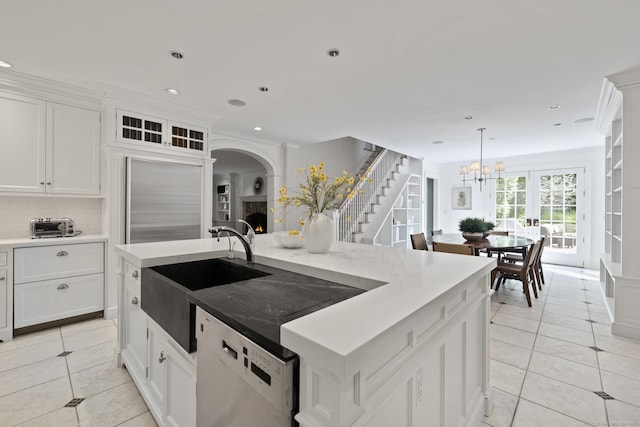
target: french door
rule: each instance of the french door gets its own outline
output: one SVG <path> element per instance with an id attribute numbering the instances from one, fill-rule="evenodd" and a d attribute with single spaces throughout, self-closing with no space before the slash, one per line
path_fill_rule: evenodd
<path id="1" fill-rule="evenodd" d="M 585 234 L 584 195 L 583 184 L 585 171 L 581 168 L 564 169 L 529 171 L 515 174 L 511 174 L 497 180 L 495 184 L 495 216 L 497 229 L 506 229 L 513 233 L 537 240 L 541 237 L 545 237 L 543 261 L 550 263 L 584 267 L 585 247 Z"/>

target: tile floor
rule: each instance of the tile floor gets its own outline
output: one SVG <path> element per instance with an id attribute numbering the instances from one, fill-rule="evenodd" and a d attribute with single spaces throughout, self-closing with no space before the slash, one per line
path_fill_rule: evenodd
<path id="1" fill-rule="evenodd" d="M 114 363 L 114 354 L 117 332 L 115 322 L 111 320 L 95 319 L 17 337 L 13 341 L 0 343 L 0 426 L 93 427 L 103 426 L 142 427 L 156 427 L 155 423 L 126 369 L 117 368 Z M 66 407 L 74 398 L 84 398 L 76 407 Z"/>
<path id="2" fill-rule="evenodd" d="M 492 296 L 491 353 L 490 365 L 494 404 L 492 415 L 484 420 L 484 426 L 503 427 L 542 426 L 546 427 L 585 426 L 640 426 L 640 341 L 611 336 L 609 318 L 604 305 L 597 271 L 557 266 L 544 265 L 546 285 L 531 309 L 527 306 L 520 282 L 510 281 Z M 604 399 L 594 392 L 605 392 Z"/>
<path id="3" fill-rule="evenodd" d="M 484 427 L 521 426 L 640 426 L 640 342 L 612 336 L 596 271 L 545 265 L 547 284 L 531 309 L 527 307 L 519 282 L 509 282 L 492 297 L 491 354 L 491 383 L 493 388 L 494 408 L 492 415 L 484 420 Z M 113 321 L 97 319 L 26 335 L 0 345 L 0 426 L 111 426 L 136 427 L 156 425 L 126 370 L 116 368 L 113 361 L 117 327 Z M 74 407 L 64 407 L 74 398 L 86 399 Z M 614 399 L 606 400 L 593 392 L 604 392 Z"/>

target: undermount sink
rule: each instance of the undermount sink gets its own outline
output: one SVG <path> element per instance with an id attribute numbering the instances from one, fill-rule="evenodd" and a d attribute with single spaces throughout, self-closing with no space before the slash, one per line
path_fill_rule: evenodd
<path id="1" fill-rule="evenodd" d="M 195 306 L 186 299 L 187 292 L 248 280 L 259 277 L 270 276 L 269 267 L 263 266 L 248 267 L 245 260 L 231 260 L 217 258 L 206 260 L 143 268 L 141 279 L 141 307 L 153 320 L 173 337 L 188 352 L 196 351 L 195 326 Z"/>

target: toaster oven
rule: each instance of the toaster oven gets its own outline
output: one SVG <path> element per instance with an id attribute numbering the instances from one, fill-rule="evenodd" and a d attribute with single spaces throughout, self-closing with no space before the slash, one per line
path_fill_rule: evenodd
<path id="1" fill-rule="evenodd" d="M 35 218 L 31 220 L 31 239 L 40 238 L 67 237 L 76 236 L 74 221 L 68 218 Z"/>

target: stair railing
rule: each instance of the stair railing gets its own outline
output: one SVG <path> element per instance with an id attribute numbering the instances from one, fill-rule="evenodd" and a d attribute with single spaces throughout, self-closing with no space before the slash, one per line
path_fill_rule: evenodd
<path id="1" fill-rule="evenodd" d="M 356 194 L 351 198 L 346 200 L 337 210 L 338 225 L 338 240 L 348 242 L 355 242 L 354 233 L 359 231 L 361 221 L 363 221 L 365 214 L 371 212 L 371 204 L 376 202 L 377 196 L 382 194 L 382 187 L 387 186 L 387 180 L 399 161 L 402 155 L 391 150 L 383 149 L 372 163 L 367 172 L 365 180 L 359 180 L 352 190 Z"/>

